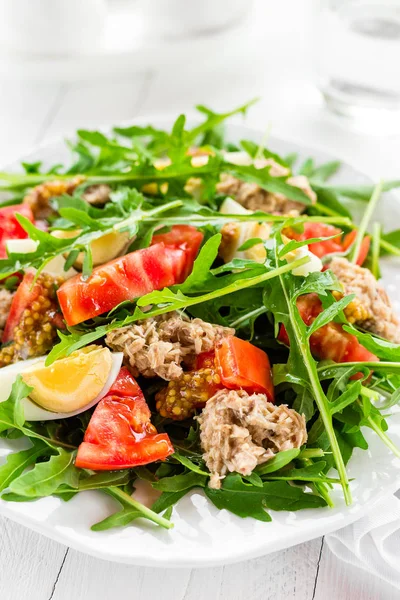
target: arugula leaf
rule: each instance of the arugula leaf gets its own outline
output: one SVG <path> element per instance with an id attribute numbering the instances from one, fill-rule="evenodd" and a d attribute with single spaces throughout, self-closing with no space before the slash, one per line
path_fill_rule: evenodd
<path id="1" fill-rule="evenodd" d="M 163 478 L 156 482 L 152 483 L 152 487 L 160 491 L 169 492 L 178 492 L 195 487 L 204 487 L 209 476 L 209 474 L 203 475 L 192 470 L 187 473 Z"/>
<path id="2" fill-rule="evenodd" d="M 190 491 L 188 488 L 185 489 L 178 492 L 163 492 L 160 497 L 156 500 L 152 506 L 152 510 L 157 514 L 162 512 L 172 507 L 183 497 Z"/>
<path id="3" fill-rule="evenodd" d="M 339 300 L 332 303 L 331 305 L 318 315 L 311 325 L 307 329 L 307 336 L 309 337 L 316 331 L 320 328 L 334 320 L 354 299 L 356 297 L 355 294 L 350 294 L 352 295 L 345 296 Z"/>
<path id="4" fill-rule="evenodd" d="M 317 195 L 317 203 L 312 208 L 312 212 L 316 211 L 323 214 L 332 215 L 330 216 L 340 215 L 352 219 L 352 216 L 350 212 L 343 202 L 335 192 L 330 189 L 322 188 L 312 181 L 312 187 Z"/>
<path id="5" fill-rule="evenodd" d="M 209 500 L 220 510 L 225 509 L 242 518 L 249 517 L 269 523 L 272 519 L 265 509 L 265 500 L 266 494 L 264 490 L 264 486 L 261 488 L 244 483 L 240 475 L 234 474 L 230 474 L 224 480 L 221 489 L 205 488 L 205 493 Z"/>
<path id="6" fill-rule="evenodd" d="M 267 522 L 272 519 L 266 511 L 265 507 L 275 510 L 297 510 L 325 506 L 326 502 L 322 497 L 307 493 L 300 488 L 291 486 L 287 481 L 264 482 L 262 488 L 246 484 L 238 474 L 230 474 L 223 481 L 222 487 L 219 491 L 206 487 L 205 492 L 207 496 L 220 510 L 224 508 L 243 518 L 250 517 Z"/>
<path id="7" fill-rule="evenodd" d="M 267 159 L 272 158 L 276 162 L 284 167 L 290 169 L 291 168 L 288 162 L 283 158 L 277 154 L 264 147 L 260 150 L 260 146 L 252 141 L 246 140 L 241 140 L 240 145 L 249 155 L 253 159 L 261 154 L 262 157 Z"/>
<path id="8" fill-rule="evenodd" d="M 319 181 L 324 182 L 330 178 L 337 173 L 341 166 L 341 161 L 331 161 L 314 168 L 310 174 L 311 180 L 312 185 L 314 181 Z"/>
<path id="9" fill-rule="evenodd" d="M 313 158 L 307 158 L 302 164 L 299 169 L 299 174 L 304 176 L 309 177 L 311 176 L 315 169 L 315 162 Z"/>
<path id="10" fill-rule="evenodd" d="M 24 472 L 27 467 L 36 462 L 37 458 L 44 456 L 49 453 L 50 450 L 48 445 L 39 440 L 34 440 L 32 444 L 31 448 L 6 455 L 6 463 L 0 466 L 0 492 L 9 487 L 13 480 L 20 476 Z"/>
<path id="11" fill-rule="evenodd" d="M 82 475 L 81 475 L 78 486 L 78 491 L 81 491 L 107 488 L 111 486 L 120 486 L 128 483 L 130 476 L 129 472 L 123 470 L 121 471 L 108 472 L 100 473 L 96 473 L 87 477 L 82 478 Z"/>
<path id="12" fill-rule="evenodd" d="M 322 461 L 317 461 L 319 462 L 309 464 L 308 466 L 290 469 L 282 471 L 282 473 L 273 473 L 264 477 L 264 481 L 268 480 L 287 481 L 320 482 L 335 483 L 341 483 L 338 479 L 329 478 L 323 475 L 323 471 L 326 466 L 326 462 Z"/>
<path id="13" fill-rule="evenodd" d="M 77 488 L 78 486 L 80 472 L 74 465 L 75 454 L 67 451 L 62 448 L 58 448 L 58 455 L 50 457 L 47 462 L 37 463 L 32 470 L 20 476 L 12 481 L 9 487 L 11 492 L 23 496 L 40 498 L 55 493 L 60 485 L 65 484 L 72 488 Z"/>
<path id="14" fill-rule="evenodd" d="M 101 521 L 92 525 L 91 528 L 92 531 L 104 531 L 111 528 L 118 527 L 123 527 L 128 525 L 138 518 L 143 517 L 143 516 L 140 510 L 127 506 L 121 510 L 107 517 Z"/>
<path id="15" fill-rule="evenodd" d="M 189 133 L 189 137 L 190 143 L 194 143 L 198 137 L 213 129 L 232 116 L 239 114 L 245 115 L 248 109 L 254 104 L 259 101 L 257 97 L 239 107 L 226 113 L 217 113 L 203 105 L 197 105 L 196 109 L 203 114 L 206 115 L 206 120 L 201 124 L 192 129 Z"/>
<path id="16" fill-rule="evenodd" d="M 191 460 L 186 456 L 182 455 L 175 451 L 175 453 L 170 457 L 176 460 L 191 471 L 200 475 L 204 475 L 208 477 L 209 473 L 203 470 Z"/>
<path id="17" fill-rule="evenodd" d="M 122 506 L 122 510 L 93 525 L 91 529 L 95 531 L 100 531 L 108 529 L 112 527 L 124 526 L 130 523 L 134 520 L 140 517 L 145 518 L 164 528 L 169 529 L 174 525 L 166 519 L 160 516 L 154 511 L 148 508 L 136 500 L 131 496 L 118 487 L 110 487 L 103 491 L 118 501 Z"/>
<path id="18" fill-rule="evenodd" d="M 33 388 L 25 384 L 20 375 L 18 375 L 13 385 L 9 398 L 5 401 L 0 403 L 0 432 L 10 429 L 15 428 L 21 429 L 23 426 L 25 421 L 21 401 L 29 395 Z"/>
<path id="19" fill-rule="evenodd" d="M 296 458 L 300 455 L 300 449 L 293 448 L 288 450 L 279 452 L 269 460 L 265 463 L 256 467 L 255 472 L 260 476 L 269 474 L 281 469 L 286 466 Z"/>

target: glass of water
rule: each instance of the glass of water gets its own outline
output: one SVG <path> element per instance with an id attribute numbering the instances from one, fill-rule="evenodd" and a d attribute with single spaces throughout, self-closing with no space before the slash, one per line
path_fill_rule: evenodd
<path id="1" fill-rule="evenodd" d="M 318 84 L 330 109 L 336 113 L 351 118 L 372 133 L 400 133 L 400 0 L 318 0 L 314 30 L 315 54 Z"/>

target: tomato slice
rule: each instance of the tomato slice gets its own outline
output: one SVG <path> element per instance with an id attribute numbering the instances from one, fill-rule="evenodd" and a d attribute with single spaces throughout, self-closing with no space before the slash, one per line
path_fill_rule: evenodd
<path id="1" fill-rule="evenodd" d="M 320 258 L 324 257 L 327 254 L 339 252 L 343 251 L 340 239 L 341 234 L 341 230 L 328 224 L 312 222 L 304 222 L 304 230 L 302 233 L 298 233 L 291 229 L 285 229 L 284 233 L 288 237 L 300 241 L 307 240 L 313 238 L 327 237 L 336 236 L 332 239 L 309 244 L 309 250 L 314 254 Z"/>
<path id="2" fill-rule="evenodd" d="M 338 363 L 350 362 L 369 361 L 374 362 L 380 359 L 363 347 L 355 336 L 344 331 L 342 327 L 339 323 L 331 322 L 315 331 L 311 336 L 310 341 L 310 347 L 313 354 L 316 358 L 326 360 L 331 360 Z M 297 302 L 297 306 L 301 316 L 306 325 L 310 325 L 322 311 L 322 304 L 317 294 L 308 294 L 300 297 Z M 289 340 L 286 329 L 282 324 L 279 334 L 278 339 L 289 346 Z"/>
<path id="3" fill-rule="evenodd" d="M 126 367 L 122 367 L 116 379 L 112 385 L 107 395 L 108 396 L 118 396 L 124 398 L 128 397 L 135 399 L 135 414 L 134 418 L 138 428 L 142 424 L 150 424 L 151 413 L 143 394 L 137 382 Z"/>
<path id="4" fill-rule="evenodd" d="M 265 393 L 271 403 L 274 399 L 274 389 L 272 379 L 271 369 L 267 353 L 248 342 L 233 336 L 228 336 L 221 341 L 217 346 L 215 352 L 217 368 L 218 366 L 222 385 L 229 389 L 238 389 L 242 388 L 250 393 L 256 392 Z"/>
<path id="5" fill-rule="evenodd" d="M 130 372 L 127 367 L 121 367 L 117 377 L 113 383 L 107 395 L 115 395 L 125 397 L 125 396 L 136 397 L 140 395 L 143 396 L 142 392 L 137 382 Z M 150 410 L 148 414 L 150 416 Z"/>
<path id="6" fill-rule="evenodd" d="M 192 269 L 193 263 L 198 253 L 204 237 L 203 233 L 199 231 L 194 227 L 189 225 L 174 225 L 169 232 L 162 234 L 155 234 L 152 240 L 152 244 L 163 242 L 166 246 L 180 249 L 185 252 L 186 259 L 183 274 L 185 279 L 189 275 Z"/>
<path id="7" fill-rule="evenodd" d="M 28 234 L 22 227 L 16 218 L 16 214 L 20 214 L 24 216 L 33 223 L 34 219 L 31 208 L 26 204 L 20 204 L 1 208 L 0 209 L 0 258 L 7 258 L 6 245 L 6 241 L 13 239 L 24 239 L 28 238 Z"/>
<path id="8" fill-rule="evenodd" d="M 356 263 L 357 265 L 362 266 L 366 259 L 370 248 L 371 240 L 369 236 L 365 236 L 362 241 L 357 258 Z M 353 244 L 358 233 L 354 230 L 349 233 L 345 235 L 342 244 L 343 251 L 348 250 Z"/>
<path id="9" fill-rule="evenodd" d="M 161 242 L 150 247 L 133 252 L 93 269 L 92 275 L 85 281 L 80 274 L 69 279 L 62 284 L 57 293 L 60 306 L 67 324 L 71 326 L 80 323 L 110 310 L 122 302 L 140 297 L 152 291 L 176 284 L 182 281 L 185 261 L 185 255 L 182 249 L 167 247 Z"/>
<path id="10" fill-rule="evenodd" d="M 101 445 L 84 442 L 80 445 L 75 463 L 77 467 L 98 471 L 128 469 L 137 466 L 145 465 L 159 460 L 163 460 L 173 452 L 173 448 L 167 434 L 156 434 L 144 438 L 136 443 L 120 445 L 116 443 L 111 450 L 110 445 Z"/>
<path id="11" fill-rule="evenodd" d="M 127 369 L 122 368 L 116 381 L 107 395 L 98 404 L 91 418 L 82 443 L 79 447 L 75 463 L 77 467 L 95 470 L 103 470 L 124 469 L 146 464 L 159 460 L 163 460 L 175 451 L 167 434 L 158 434 L 155 428 L 150 421 L 150 411 L 140 388 Z"/>
<path id="12" fill-rule="evenodd" d="M 357 234 L 358 233 L 354 230 L 347 234 L 341 239 L 342 230 L 327 224 L 323 223 L 305 222 L 303 233 L 298 233 L 290 228 L 285 229 L 284 234 L 288 237 L 300 241 L 320 237 L 327 237 L 336 236 L 332 239 L 309 244 L 309 250 L 314 254 L 320 258 L 332 253 L 341 253 L 347 251 L 354 242 Z M 369 250 L 371 241 L 369 236 L 365 236 L 362 242 L 357 259 L 356 264 L 361 266 L 366 260 Z"/>

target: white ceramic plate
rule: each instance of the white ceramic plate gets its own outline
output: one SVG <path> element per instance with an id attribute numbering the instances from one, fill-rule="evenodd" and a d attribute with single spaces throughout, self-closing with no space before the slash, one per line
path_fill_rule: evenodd
<path id="1" fill-rule="evenodd" d="M 112 499 L 99 492 L 83 492 L 67 503 L 55 498 L 47 498 L 27 503 L 10 503 L 0 500 L 0 513 L 34 530 L 83 552 L 109 560 L 140 565 L 166 567 L 202 567 L 230 563 L 263 555 L 303 542 L 335 530 L 358 519 L 376 502 L 400 488 L 400 459 L 395 459 L 372 431 L 365 431 L 370 447 L 368 451 L 356 450 L 348 468 L 354 502 L 350 508 L 344 505 L 340 489 L 336 489 L 332 495 L 335 502 L 335 508 L 314 509 L 297 512 L 271 512 L 273 522 L 265 523 L 250 519 L 241 519 L 225 511 L 218 511 L 199 491 L 194 491 L 180 501 L 173 513 L 174 529 L 167 531 L 155 527 L 147 521 L 136 521 L 132 526 L 101 532 L 92 532 L 89 527 L 118 508 Z M 395 228 L 400 216 L 400 204 L 394 195 L 387 195 L 379 209 L 379 217 L 387 230 Z M 297 146 L 282 140 L 270 140 L 270 147 L 283 154 L 295 151 L 303 157 L 314 156 L 319 163 L 332 158 L 323 152 Z M 384 281 L 392 299 L 400 298 L 400 264 L 388 259 L 384 265 Z M 59 142 L 38 151 L 25 159 L 40 158 L 54 163 L 61 162 L 66 158 L 63 144 Z M 230 125 L 229 134 L 232 141 L 245 138 L 260 142 L 262 135 L 241 125 Z M 361 183 L 367 181 L 366 177 L 345 165 L 336 180 L 342 183 Z M 400 411 L 389 419 L 389 433 L 395 443 L 400 444 Z M 0 440 L 0 457 L 18 448 L 17 442 Z M 165 122 L 148 119 L 157 126 L 166 126 Z"/>

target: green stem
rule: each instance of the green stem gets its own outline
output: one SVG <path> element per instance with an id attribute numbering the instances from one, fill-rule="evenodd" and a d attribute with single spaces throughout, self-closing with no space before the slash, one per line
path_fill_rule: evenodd
<path id="1" fill-rule="evenodd" d="M 305 448 L 305 449 L 301 451 L 297 458 L 300 459 L 307 459 L 324 457 L 327 453 L 325 452 L 320 448 Z"/>
<path id="2" fill-rule="evenodd" d="M 166 529 L 170 529 L 174 527 L 173 523 L 159 515 L 139 502 L 134 499 L 133 497 L 126 493 L 118 487 L 111 487 L 107 489 L 107 493 L 109 493 L 116 499 L 122 502 L 122 504 L 128 504 L 133 508 L 141 512 L 145 518 L 157 524 Z"/>
<path id="3" fill-rule="evenodd" d="M 381 238 L 380 241 L 380 247 L 390 253 L 397 256 L 400 256 L 400 248 L 398 248 L 392 244 Z"/>
<path id="4" fill-rule="evenodd" d="M 76 450 L 78 447 L 64 442 L 47 437 L 37 433 L 33 431 L 28 428 L 23 426 L 23 427 L 18 428 L 24 435 L 30 438 L 34 438 L 42 440 L 49 445 L 56 448 L 60 446 L 64 448 L 72 450 Z M 15 425 L 13 425 L 9 428 L 15 428 Z"/>
<path id="5" fill-rule="evenodd" d="M 297 309 L 291 301 L 281 276 L 279 275 L 289 314 L 290 319 L 300 353 L 310 381 L 315 401 L 317 405 L 326 432 L 328 437 L 335 463 L 336 468 L 338 472 L 346 504 L 350 505 L 352 501 L 348 478 L 344 462 L 335 433 L 333 427 L 331 414 L 329 409 L 328 402 L 323 390 L 318 376 L 316 364 L 312 356 L 308 340 L 303 341 L 303 337 L 298 322 L 298 316 L 295 312 Z M 276 262 L 278 265 L 278 258 L 276 254 Z"/>
<path id="6" fill-rule="evenodd" d="M 294 475 L 289 477 L 281 476 L 276 476 L 272 473 L 264 476 L 264 480 L 300 481 L 308 482 L 325 483 L 341 483 L 341 480 L 336 478 L 332 478 L 317 476 L 298 476 Z"/>
<path id="7" fill-rule="evenodd" d="M 389 437 L 373 419 L 371 416 L 367 416 L 366 419 L 370 428 L 374 431 L 383 442 L 393 453 L 396 457 L 400 458 L 400 450 Z M 358 399 L 358 403 L 362 408 L 362 402 Z M 361 395 L 364 395 L 364 390 L 362 390 Z"/>
<path id="8" fill-rule="evenodd" d="M 335 506 L 330 496 L 329 491 L 330 486 L 323 482 L 313 482 L 310 487 L 318 494 L 323 497 L 329 507 L 332 508 Z M 299 458 L 303 458 L 303 463 L 304 461 L 305 466 L 313 464 L 311 460 L 300 453 Z M 324 452 L 320 449 L 315 449 L 317 451 L 321 451 L 323 456 Z M 312 449 L 306 449 L 302 452 L 307 452 L 307 450 L 314 450 Z"/>
<path id="9" fill-rule="evenodd" d="M 362 395 L 366 397 L 375 402 L 379 400 L 379 394 L 377 391 L 373 390 L 370 389 L 364 386 L 361 386 L 361 391 Z"/>
<path id="10" fill-rule="evenodd" d="M 245 222 L 249 221 L 264 222 L 276 222 L 278 223 L 287 221 L 289 217 L 286 215 L 277 215 L 268 213 L 256 212 L 249 214 L 222 214 L 219 216 L 214 216 L 194 214 L 190 217 L 190 223 L 194 225 L 209 224 L 221 224 L 229 222 Z M 353 226 L 349 218 L 340 215 L 329 217 L 301 215 L 295 218 L 297 222 L 314 222 L 341 225 L 348 227 Z M 163 217 L 163 223 L 171 223 L 175 224 L 188 222 L 188 216 L 181 217 L 177 216 L 169 217 Z M 160 220 L 150 218 L 145 219 L 149 222 Z"/>
<path id="11" fill-rule="evenodd" d="M 396 370 L 400 369 L 400 362 L 378 361 L 368 361 L 364 362 L 354 362 L 338 363 L 334 363 L 327 365 L 317 367 L 317 371 L 323 371 L 329 369 L 337 369 L 345 367 L 364 366 L 371 369 L 382 370 L 390 369 L 392 370 Z"/>
<path id="12" fill-rule="evenodd" d="M 319 483 L 313 483 L 311 487 L 315 489 L 324 499 L 329 507 L 332 508 L 334 507 L 334 504 L 331 498 L 328 489 L 327 490 L 328 486 L 325 483 L 321 482 L 317 482 Z"/>
<path id="13" fill-rule="evenodd" d="M 381 223 L 375 222 L 373 226 L 372 245 L 372 253 L 371 270 L 375 278 L 378 279 L 380 271 L 379 268 L 379 259 L 380 249 L 382 230 Z"/>
<path id="14" fill-rule="evenodd" d="M 318 202 L 316 202 L 312 207 L 318 210 L 323 214 L 333 216 L 337 216 L 338 214 L 337 212 L 330 208 Z"/>
<path id="15" fill-rule="evenodd" d="M 355 241 L 354 241 L 352 249 L 350 253 L 349 260 L 354 264 L 356 264 L 359 254 L 362 242 L 367 229 L 368 225 L 373 213 L 382 193 L 384 183 L 382 181 L 377 184 L 372 194 L 359 226 Z"/>
<path id="16" fill-rule="evenodd" d="M 253 317 L 257 317 L 267 312 L 267 308 L 265 307 L 261 307 L 253 310 L 240 317 L 230 324 L 230 326 L 234 328 L 241 324 L 242 323 Z"/>
<path id="17" fill-rule="evenodd" d="M 139 218 L 134 214 L 120 222 L 112 227 L 112 230 L 118 231 L 122 230 L 133 223 L 138 222 L 145 220 L 154 220 L 158 221 L 159 217 L 156 219 L 152 219 L 153 215 L 159 215 L 165 212 L 182 206 L 183 202 L 179 200 L 176 200 L 150 210 L 143 214 L 141 218 Z"/>

